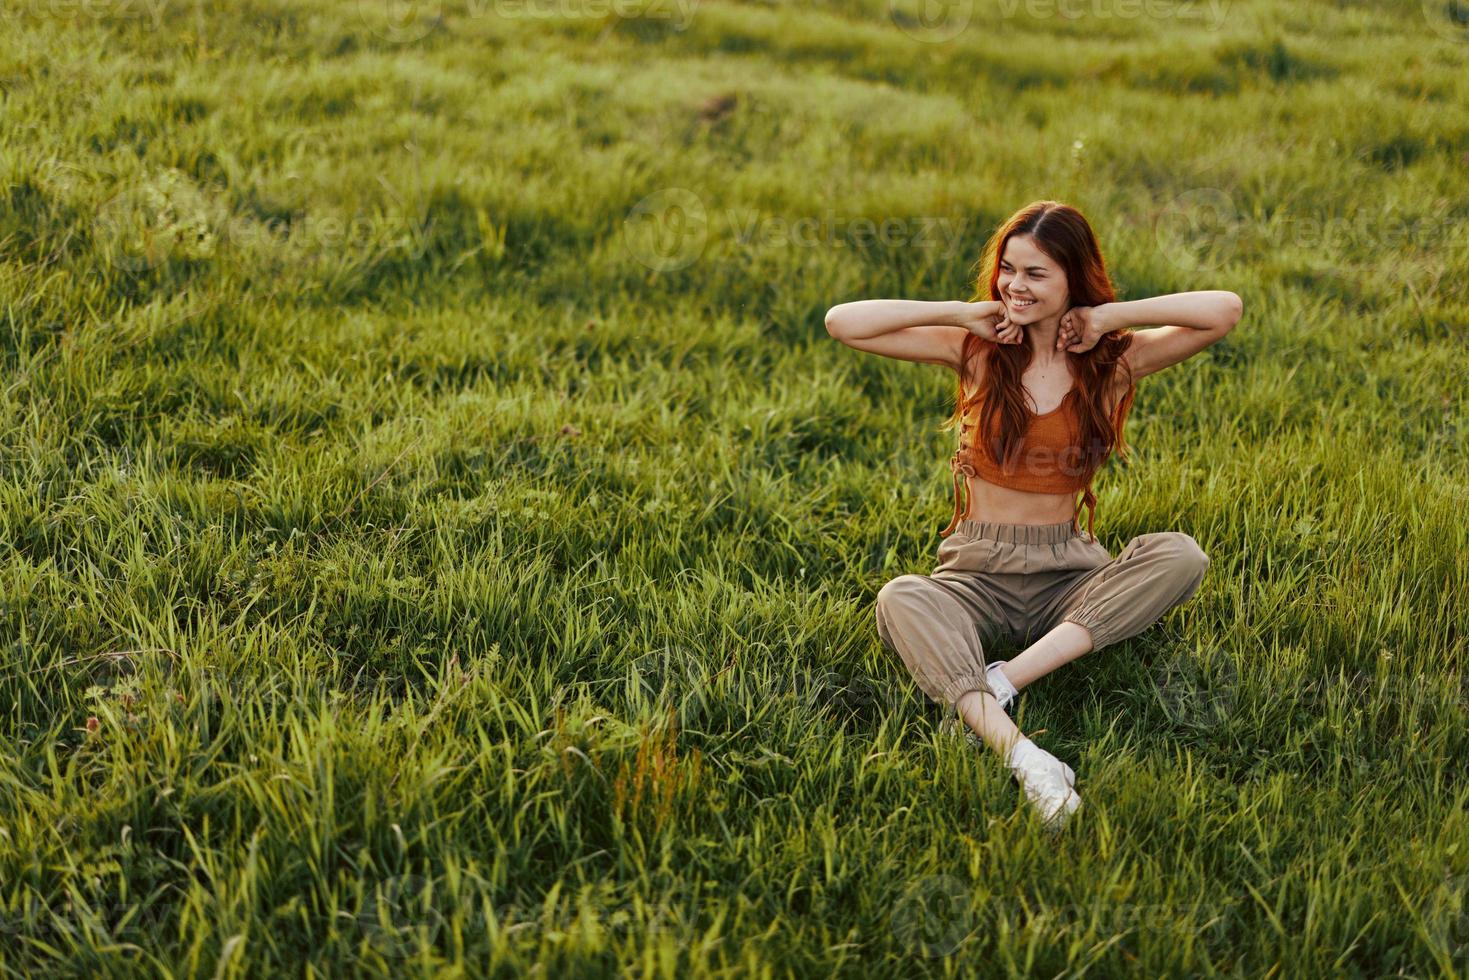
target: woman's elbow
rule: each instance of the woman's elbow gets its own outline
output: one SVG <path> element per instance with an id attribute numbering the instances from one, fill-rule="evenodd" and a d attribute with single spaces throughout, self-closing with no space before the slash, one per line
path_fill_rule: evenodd
<path id="1" fill-rule="evenodd" d="M 825 315 L 825 325 L 829 335 L 840 340 L 841 322 L 839 311 L 843 303 L 830 308 Z"/>
<path id="2" fill-rule="evenodd" d="M 1224 298 L 1224 311 L 1222 317 L 1223 328 L 1222 332 L 1228 332 L 1238 323 L 1242 316 L 1243 310 L 1243 303 L 1241 297 L 1232 291 L 1226 291 Z"/>
<path id="3" fill-rule="evenodd" d="M 1227 310 L 1230 315 L 1230 327 L 1241 321 L 1239 317 L 1244 316 L 1244 301 L 1237 292 L 1231 292 L 1228 302 Z"/>

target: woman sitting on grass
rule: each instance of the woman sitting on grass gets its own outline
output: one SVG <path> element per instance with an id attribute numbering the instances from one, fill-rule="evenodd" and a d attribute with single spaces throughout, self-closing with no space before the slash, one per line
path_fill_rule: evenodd
<path id="1" fill-rule="evenodd" d="M 1122 430 L 1140 378 L 1181 362 L 1224 337 L 1240 319 L 1243 304 L 1234 292 L 1210 290 L 1117 303 L 1093 229 L 1077 209 L 1043 200 L 1017 211 L 990 239 L 980 263 L 988 285 L 968 303 L 876 299 L 834 305 L 825 316 L 829 334 L 852 348 L 893 358 L 947 366 L 957 374 L 956 420 L 961 432 L 953 458 L 955 513 L 940 542 L 933 574 L 904 574 L 884 584 L 876 599 L 878 634 L 934 702 L 955 708 L 966 725 L 998 753 L 1048 828 L 1060 828 L 1080 805 L 1073 769 L 1026 738 L 1006 715 L 1021 688 L 1087 652 L 1136 636 L 1198 591 L 1210 560 L 1190 534 L 1170 530 L 1134 536 L 1114 558 L 1093 534 L 1093 475 L 1115 447 L 1125 455 Z M 984 646 L 1003 638 L 1026 646 L 1013 660 L 986 664 Z M 1085 534 L 1078 523 L 1082 504 L 1089 510 Z"/>

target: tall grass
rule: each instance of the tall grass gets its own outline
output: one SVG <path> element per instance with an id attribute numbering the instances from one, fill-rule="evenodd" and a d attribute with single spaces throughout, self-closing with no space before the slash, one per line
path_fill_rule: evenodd
<path id="1" fill-rule="evenodd" d="M 1182 975 L 1457 975 L 1469 968 L 1466 445 L 1469 29 L 1452 4 L 1180 5 L 1109 17 L 1101 6 L 977 5 L 960 32 L 905 3 L 698 3 L 685 24 L 651 4 L 630 14 L 463 0 L 399 11 L 350 1 L 72 5 L 9 3 L 0 42 L 0 529 L 7 552 L 0 588 L 0 970 L 6 975 Z M 949 375 L 836 345 L 821 324 L 829 305 L 863 297 L 967 298 L 980 246 L 1005 214 L 1043 196 L 1071 201 L 1094 221 L 1123 298 L 1220 287 L 1245 297 L 1245 320 L 1210 350 L 1141 384 L 1128 435 L 1135 455 L 1099 478 L 1098 534 L 1114 553 L 1135 533 L 1186 529 L 1213 559 L 1200 594 L 1142 636 L 1085 657 L 1027 690 L 1020 725 L 1077 769 L 1087 810 L 1058 840 L 1038 829 L 997 761 L 937 732 L 938 714 L 875 635 L 873 597 L 890 577 L 929 569 L 949 503 Z"/>

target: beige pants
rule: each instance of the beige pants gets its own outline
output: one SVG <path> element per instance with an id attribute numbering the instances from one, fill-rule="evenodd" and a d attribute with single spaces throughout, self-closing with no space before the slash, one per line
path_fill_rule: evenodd
<path id="1" fill-rule="evenodd" d="M 922 690 L 934 701 L 947 706 L 972 689 L 993 694 L 985 679 L 985 645 L 1004 640 L 1028 646 L 1065 620 L 1081 625 L 1090 632 L 1094 651 L 1141 633 L 1197 591 L 1210 561 L 1193 537 L 1181 532 L 1148 533 L 1132 538 L 1114 559 L 1102 544 L 1076 529 L 1072 521 L 1047 525 L 1009 524 L 964 520 L 939 544 L 936 567 L 931 575 L 905 574 L 886 582 L 876 597 L 876 621 L 883 644 L 897 653 Z"/>

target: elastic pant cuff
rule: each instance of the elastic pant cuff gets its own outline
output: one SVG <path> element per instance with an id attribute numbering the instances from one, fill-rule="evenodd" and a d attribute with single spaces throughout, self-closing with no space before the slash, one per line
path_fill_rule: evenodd
<path id="1" fill-rule="evenodd" d="M 1106 629 L 1100 616 L 1085 614 L 1065 618 L 1061 622 L 1070 622 L 1085 628 L 1091 636 L 1093 652 L 1113 643 L 1113 639 Z"/>
<path id="2" fill-rule="evenodd" d="M 984 675 L 965 675 L 952 679 L 943 686 L 942 694 L 945 701 L 948 705 L 956 705 L 958 700 L 971 691 L 977 691 L 994 696 L 994 692 Z"/>

